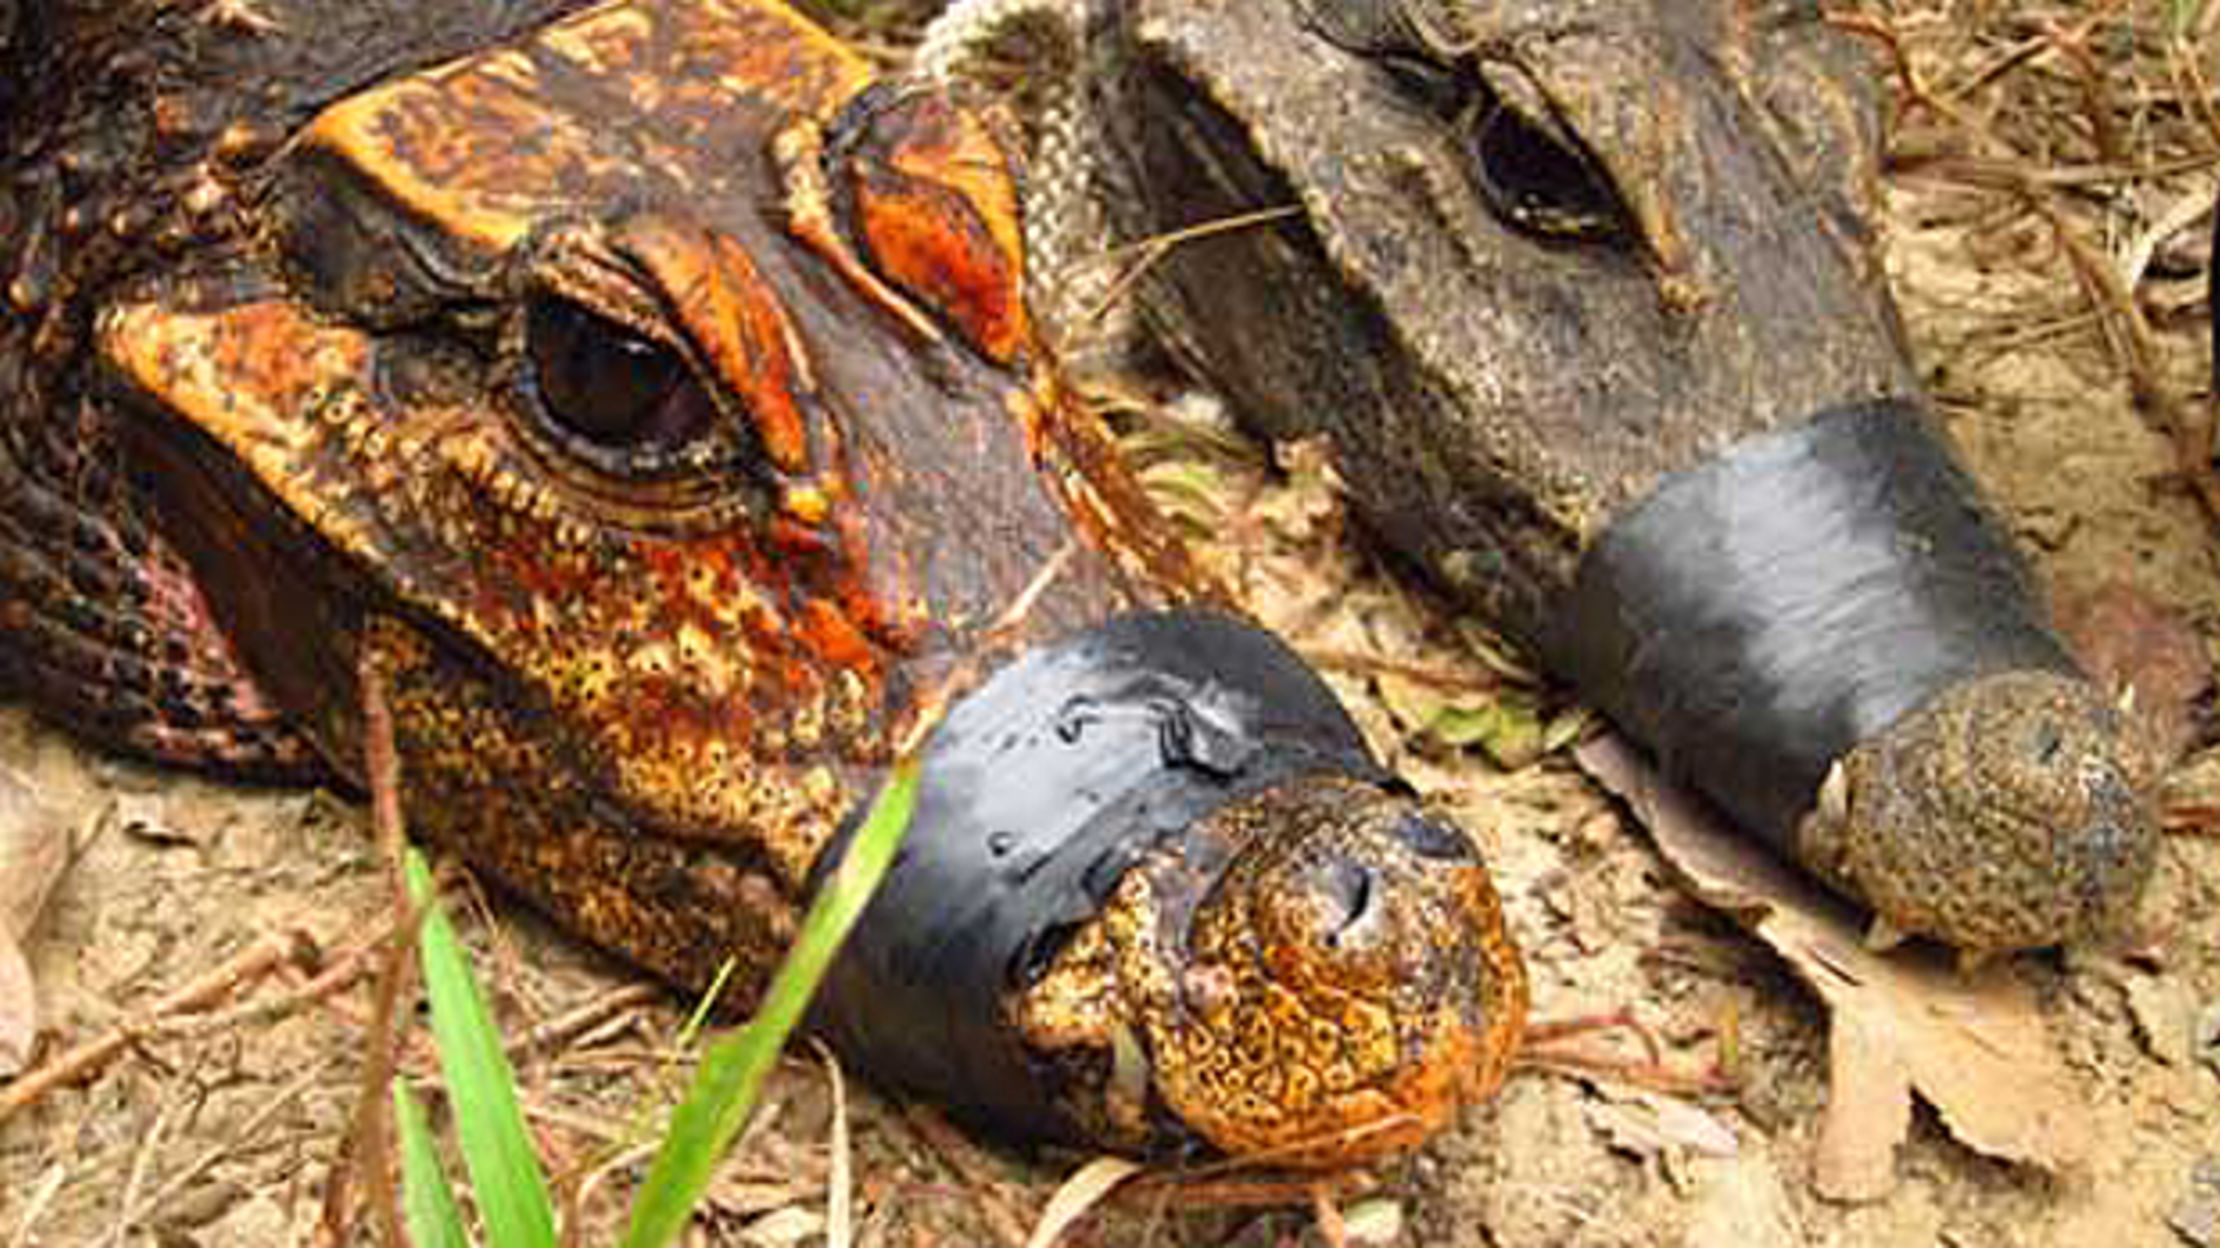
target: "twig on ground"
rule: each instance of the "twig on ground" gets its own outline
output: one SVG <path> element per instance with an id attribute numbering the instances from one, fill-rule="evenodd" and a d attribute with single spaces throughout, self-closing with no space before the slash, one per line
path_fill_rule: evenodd
<path id="1" fill-rule="evenodd" d="M 108 1233 L 101 1242 L 105 1248 L 114 1248 L 123 1244 L 133 1224 L 133 1215 L 139 1204 L 139 1193 L 146 1181 L 162 1142 L 168 1133 L 172 1119 L 182 1103 L 178 1097 L 164 1101 L 147 1131 L 133 1150 L 132 1160 L 121 1192 L 115 1203 L 117 1213 Z"/>
<path id="2" fill-rule="evenodd" d="M 2197 117 L 2202 124 L 2213 147 L 2220 151 L 2220 100 L 2215 97 L 2209 77 L 2193 45 L 2183 40 L 2175 40 L 2169 45 L 2167 58 L 2169 70 L 2185 107 Z"/>
<path id="3" fill-rule="evenodd" d="M 1337 1202 L 1348 1196 L 1377 1190 L 1380 1179 L 1372 1172 L 1361 1168 L 1317 1173 L 1264 1170 L 1248 1174 L 1238 1173 L 1241 1162 L 1203 1167 L 1184 1172 L 1161 1172 L 1140 1177 L 1118 1188 L 1117 1197 L 1124 1204 L 1145 1199 L 1159 1201 L 1172 1208 L 1266 1208 L 1310 1205 L 1314 1210 L 1321 1197 Z"/>
<path id="4" fill-rule="evenodd" d="M 1882 18 L 1869 14 L 1844 11 L 1828 11 L 1825 21 L 1836 29 L 1862 37 L 1880 46 L 1887 58 L 1902 99 L 1902 112 L 1924 111 L 1962 127 L 1970 133 L 1980 134 L 1984 131 L 1958 108 L 1954 99 L 1932 89 L 1917 71 L 1894 26 Z"/>
<path id="5" fill-rule="evenodd" d="M 1329 1248 L 1347 1248 L 1348 1239 L 1346 1222 L 1338 1204 L 1326 1183 L 1313 1184 L 1311 1192 L 1313 1215 L 1321 1237 Z"/>
<path id="6" fill-rule="evenodd" d="M 1536 1023 L 1529 1027 L 1515 1064 L 1520 1068 L 1584 1079 L 1602 1078 L 1675 1094 L 1690 1095 L 1732 1092 L 1737 1082 L 1714 1062 L 1709 1070 L 1691 1073 L 1666 1066 L 1663 1042 L 1625 1008 L 1609 1013 Z M 1623 1029 L 1635 1035 L 1644 1048 L 1644 1059 L 1633 1061 L 1615 1056 L 1582 1052 L 1562 1045 L 1563 1040 L 1605 1029 Z"/>
<path id="7" fill-rule="evenodd" d="M 207 1149 L 167 1179 L 134 1211 L 127 1211 L 126 1224 L 136 1223 L 158 1214 L 198 1179 L 220 1162 L 240 1151 L 300 1098 L 308 1089 L 325 1076 L 334 1059 L 326 1057 L 283 1088 L 222 1142 Z"/>
<path id="8" fill-rule="evenodd" d="M 1561 1019 L 1537 1021 L 1528 1025 L 1521 1042 L 1522 1049 L 1530 1051 L 1547 1046 L 1573 1036 L 1588 1034 L 1596 1031 L 1617 1029 L 1631 1032 L 1641 1042 L 1648 1060 L 1653 1064 L 1662 1062 L 1664 1054 L 1662 1043 L 1651 1029 L 1637 1019 L 1629 1009 L 1623 1007 L 1603 1014 L 1581 1015 Z"/>
<path id="9" fill-rule="evenodd" d="M 35 1230 L 37 1223 L 67 1180 L 68 1170 L 58 1161 L 45 1172 L 24 1204 L 16 1229 L 8 1244 L 8 1248 L 27 1248 L 36 1243 Z"/>
<path id="10" fill-rule="evenodd" d="M 539 1050 L 558 1046 L 594 1029 L 633 1008 L 651 1003 L 663 996 L 663 990 L 654 984 L 641 982 L 625 985 L 593 998 L 566 1012 L 544 1021 L 508 1042 L 507 1049 L 512 1061 Z"/>
<path id="11" fill-rule="evenodd" d="M 2137 402 L 2173 444 L 2179 476 L 2212 520 L 2220 524 L 2220 480 L 2213 468 L 2214 428 L 2208 412 L 2182 399 L 2164 379 L 2158 360 L 2160 350 L 2150 327 L 2114 267 L 2078 236 L 2052 203 L 2032 186 L 2022 190 L 2033 210 L 2045 221 L 2063 254 L 2067 256 L 2086 297 L 2097 311 L 2116 359 L 2127 378 Z"/>
<path id="12" fill-rule="evenodd" d="M 1211 220 L 1135 241 L 1104 259 L 1117 261 L 1120 266 L 1094 307 L 1086 311 L 1077 321 L 1078 331 L 1098 327 L 1164 257 L 1185 243 L 1222 234 L 1241 232 L 1302 216 L 1301 206 L 1291 204 L 1251 211 L 1219 219 Z"/>
<path id="13" fill-rule="evenodd" d="M 821 1042 L 812 1041 L 825 1068 L 830 1091 L 832 1116 L 826 1198 L 826 1248 L 852 1248 L 854 1233 L 853 1169 L 848 1104 L 842 1071 L 836 1055 Z"/>
<path id="14" fill-rule="evenodd" d="M 575 1184 L 568 1184 L 564 1186 L 566 1248 L 571 1242 L 570 1235 L 583 1232 L 584 1211 L 600 1186 L 609 1176 L 650 1162 L 660 1147 L 660 1141 L 648 1140 L 616 1152 L 583 1173 Z"/>
<path id="15" fill-rule="evenodd" d="M 2166 834 L 2193 837 L 2220 837 L 2220 804 L 2204 803 L 2177 803 L 2168 805 L 2161 811 L 2161 825 Z"/>
<path id="16" fill-rule="evenodd" d="M 1716 1071 L 1691 1073 L 1643 1062 L 1630 1062 L 1616 1057 L 1562 1051 L 1519 1058 L 1517 1068 L 1588 1081 L 1598 1080 L 1624 1084 L 1664 1093 L 1683 1096 L 1722 1095 L 1734 1092 L 1738 1086 L 1732 1078 Z"/>
<path id="17" fill-rule="evenodd" d="M 21 1076 L 0 1092 L 0 1124 L 58 1088 L 90 1078 L 128 1049 L 136 1048 L 149 1031 L 173 1016 L 205 1010 L 217 1001 L 289 963 L 312 967 L 318 960 L 316 939 L 303 927 L 290 927 L 268 934 L 225 963 L 154 1002 L 145 1012 L 146 1021 L 123 1024 Z"/>
<path id="18" fill-rule="evenodd" d="M 373 827 L 387 870 L 393 901 L 394 938 L 386 943 L 375 991 L 372 1023 L 364 1039 L 365 1053 L 357 1099 L 325 1187 L 321 1226 L 331 1243 L 346 1242 L 349 1184 L 358 1172 L 382 1246 L 396 1248 L 402 1244 L 398 1192 L 387 1120 L 397 1057 L 398 1030 L 396 1024 L 399 998 L 408 982 L 418 918 L 408 894 L 404 871 L 405 833 L 400 809 L 399 768 L 382 662 L 376 646 L 366 640 L 358 667 L 363 724 L 366 777 L 370 792 Z"/>
<path id="19" fill-rule="evenodd" d="M 2071 66 L 2082 97 L 2083 113 L 2091 128 L 2091 135 L 2102 161 L 2113 164 L 2126 163 L 2126 144 L 2120 132 L 2113 97 L 2102 66 L 2088 48 L 2087 39 L 2095 24 L 2114 3 L 2108 3 L 2071 29 L 2055 27 L 2047 32 L 2048 44 Z"/>
<path id="20" fill-rule="evenodd" d="M 221 1012 L 161 1020 L 140 1030 L 140 1039 L 191 1039 L 235 1029 L 270 1025 L 322 1003 L 355 984 L 372 969 L 374 956 L 394 935 L 390 927 L 351 944 L 334 957 L 328 958 L 321 969 L 294 990 L 269 1001 L 246 1003 Z"/>

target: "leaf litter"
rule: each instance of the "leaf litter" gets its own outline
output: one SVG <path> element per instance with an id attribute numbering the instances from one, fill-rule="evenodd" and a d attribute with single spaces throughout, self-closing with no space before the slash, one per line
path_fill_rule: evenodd
<path id="1" fill-rule="evenodd" d="M 1906 1137 L 1914 1092 L 1934 1106 L 1953 1136 L 1983 1154 L 2056 1172 L 2083 1161 L 2090 1148 L 2085 1102 L 2048 1028 L 2036 995 L 2008 964 L 1993 963 L 1974 973 L 1961 973 L 1945 950 L 1920 948 L 1877 954 L 1863 946 L 1863 919 L 1856 909 L 1783 864 L 1661 776 L 1628 745 L 1614 737 L 1599 735 L 1576 752 L 1583 769 L 1628 803 L 1696 897 L 1736 918 L 1786 960 L 1829 1010 L 1827 1106 L 1820 1130 L 1814 1182 L 1822 1195 L 1842 1201 L 1870 1201 L 1887 1195 L 1896 1183 L 1896 1150 Z"/>
<path id="2" fill-rule="evenodd" d="M 71 837 L 59 816 L 35 797 L 27 781 L 12 769 L 0 765 L 0 1078 L 10 1077 L 26 1068 L 36 1045 L 39 1028 L 38 992 L 24 946 L 68 863 Z"/>

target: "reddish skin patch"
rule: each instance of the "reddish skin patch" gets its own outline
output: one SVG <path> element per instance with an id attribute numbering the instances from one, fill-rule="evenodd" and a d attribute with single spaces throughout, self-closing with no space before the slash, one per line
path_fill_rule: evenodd
<path id="1" fill-rule="evenodd" d="M 880 127 L 881 143 L 858 157 L 852 189 L 862 237 L 875 262 L 900 288 L 950 318 L 990 359 L 1013 362 L 1025 344 L 1029 330 L 1019 293 L 1023 285 L 1016 211 L 1007 180 L 999 176 L 1000 156 L 985 128 L 938 97 L 912 96 L 900 102 Z"/>
<path id="2" fill-rule="evenodd" d="M 486 553 L 496 566 L 493 581 L 504 581 L 521 590 L 526 597 L 548 600 L 563 600 L 590 592 L 598 578 L 588 559 L 549 558 L 545 551 L 514 545 L 494 547 Z M 531 628 L 535 622 L 529 612 L 517 612 L 511 617 L 514 625 Z"/>
<path id="3" fill-rule="evenodd" d="M 813 654 L 834 668 L 862 669 L 875 658 L 875 650 L 864 636 L 837 607 L 821 600 L 809 600 L 802 604 L 803 626 L 800 634 Z"/>

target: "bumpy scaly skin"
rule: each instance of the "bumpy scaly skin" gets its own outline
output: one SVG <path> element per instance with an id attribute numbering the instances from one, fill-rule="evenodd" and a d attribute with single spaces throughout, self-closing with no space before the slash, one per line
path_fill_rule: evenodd
<path id="1" fill-rule="evenodd" d="M 317 116 L 272 171 L 267 224 L 285 283 L 175 295 L 158 282 L 106 310 L 95 327 L 106 364 L 127 394 L 131 450 L 159 469 L 158 503 L 258 674 L 343 771 L 360 755 L 348 671 L 364 644 L 395 668 L 399 747 L 423 807 L 414 822 L 596 937 L 690 983 L 732 951 L 756 974 L 779 952 L 778 923 L 830 831 L 923 708 L 916 699 L 1037 574 L 1077 547 L 1027 627 L 1058 628 L 1141 598 L 1128 585 L 1188 593 L 1181 564 L 1047 380 L 1029 385 L 1012 194 L 991 138 L 975 119 L 930 96 L 890 99 L 851 164 L 820 157 L 821 127 L 870 84 L 861 62 L 778 7 L 700 5 L 590 9 L 523 42 L 348 97 Z M 557 297 L 673 350 L 721 411 L 696 459 L 644 472 L 582 454 L 534 414 L 526 309 Z M 746 911 L 739 950 L 689 932 L 689 911 L 708 898 Z M 606 100 L 630 98 L 632 75 L 671 84 L 612 139 Z M 995 540 L 947 542 L 957 479 Z M 490 321 L 475 339 L 419 329 L 452 314 Z M 410 626 L 371 629 L 365 616 L 391 611 Z"/>
<path id="2" fill-rule="evenodd" d="M 1013 648 L 1136 607 L 1213 597 L 1115 457 L 1107 431 L 1075 410 L 1032 346 L 1013 184 L 991 126 L 941 93 L 875 85 L 865 62 L 770 0 L 604 3 L 543 26 L 545 7 L 507 3 L 326 8 L 324 0 L 263 0 L 269 23 L 230 39 L 164 18 L 137 69 L 105 77 L 108 29 L 55 0 L 65 68 L 39 93 L 0 73 L 0 120 L 60 168 L 9 167 L 0 221 L 15 317 L 0 327 L 0 682 L 116 743 L 180 760 L 354 773 L 362 752 L 355 674 L 366 659 L 386 672 L 411 827 L 532 898 L 572 929 L 696 989 L 734 962 L 736 997 L 750 997 L 784 950 L 816 854 L 955 677 L 980 672 Z M 127 219 L 91 246 L 72 193 L 96 205 L 146 199 L 173 214 L 140 252 Z M 1372 1078 L 1455 1084 L 1469 1044 L 1401 1050 Z M 1502 943 L 1484 881 L 1438 913 Z M 579 415 L 644 378 L 668 385 L 605 427 Z M 1401 939 L 1391 985 L 1432 978 L 1433 947 Z M 1380 874 L 1381 906 L 1401 907 L 1405 880 Z M 1176 1082 L 1188 1058 L 1167 1045 L 1156 1070 Z"/>
<path id="3" fill-rule="evenodd" d="M 1977 957 L 2001 951 L 2118 936 L 2126 927 L 2157 858 L 2156 815 L 2133 762 L 2120 755 L 2126 735 L 2119 713 L 2088 682 L 2040 672 L 2006 672 L 1960 684 L 1855 749 L 1841 762 L 1840 791 L 1827 795 L 1799 831 L 1801 859 L 1869 901 L 1879 918 L 1900 933 L 1932 936 Z"/>
<path id="4" fill-rule="evenodd" d="M 1585 550 L 1664 479 L 1840 403 L 1918 392 L 1865 222 L 1877 196 L 1875 77 L 1812 7 L 1688 0 L 1270 0 L 1204 5 L 1169 0 L 957 0 L 927 39 L 932 64 L 949 73 L 1060 31 L 1026 205 L 1039 284 L 1083 291 L 1066 277 L 1152 238 L 1179 239 L 1119 290 L 1160 348 L 1219 390 L 1265 436 L 1330 438 L 1352 500 L 1377 534 L 1454 595 L 1529 644 L 1545 638 Z M 1955 692 L 1845 761 L 1860 813 L 1853 831 L 1815 835 L 1812 862 L 1856 858 L 1827 874 L 1901 924 L 1979 949 L 2052 944 L 2119 918 L 2149 864 L 2148 798 L 2112 788 L 2122 744 L 2082 688 L 2037 698 L 1985 688 Z M 2059 716 L 2075 748 L 2032 762 L 2000 745 L 2040 715 Z M 1090 300 L 1049 296 L 1038 304 L 1053 336 L 1097 325 Z M 2051 834 L 2022 819 L 2049 806 L 2070 812 Z M 1606 228 L 1569 236 L 1549 223 L 1586 217 Z M 2092 833 L 2118 812 L 2118 837 Z"/>
<path id="5" fill-rule="evenodd" d="M 1421 1142 L 1458 1106 L 1491 1096 L 1507 1072 L 1528 1007 L 1526 981 L 1486 871 L 1461 831 L 1371 787 L 1331 777 L 1228 805 L 1126 875 L 1099 921 L 1075 939 L 1017 1005 L 1018 1024 L 1044 1052 L 1092 1052 L 1097 1076 L 1073 1111 L 1107 1135 L 1146 1139 L 1162 1110 L 1227 1153 L 1268 1155 L 1281 1164 L 1340 1164 Z"/>

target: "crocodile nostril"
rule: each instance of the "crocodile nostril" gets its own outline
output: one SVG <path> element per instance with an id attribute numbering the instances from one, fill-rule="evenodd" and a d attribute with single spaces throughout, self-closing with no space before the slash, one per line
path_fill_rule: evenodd
<path id="1" fill-rule="evenodd" d="M 1454 862 L 1471 862 L 1478 857 L 1466 833 L 1454 825 L 1441 820 L 1414 813 L 1405 815 L 1397 821 L 1391 832 L 1395 838 L 1421 857 Z"/>
<path id="2" fill-rule="evenodd" d="M 1363 929 L 1373 914 L 1377 890 L 1376 874 L 1371 868 L 1346 859 L 1337 859 L 1326 866 L 1320 875 L 1321 927 L 1325 942 L 1330 946 L 1338 947 Z"/>

